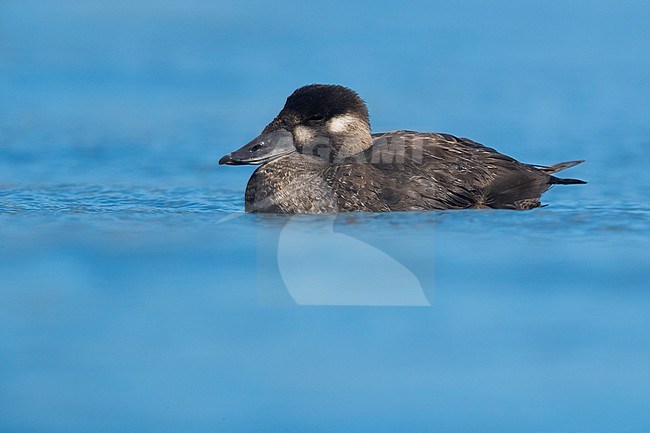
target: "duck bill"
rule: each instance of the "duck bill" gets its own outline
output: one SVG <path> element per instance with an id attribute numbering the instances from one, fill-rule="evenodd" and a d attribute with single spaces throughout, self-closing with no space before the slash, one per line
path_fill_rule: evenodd
<path id="1" fill-rule="evenodd" d="M 284 129 L 260 135 L 241 148 L 225 155 L 219 160 L 219 164 L 234 165 L 251 165 L 262 164 L 287 154 L 294 152 L 295 148 L 292 134 Z"/>

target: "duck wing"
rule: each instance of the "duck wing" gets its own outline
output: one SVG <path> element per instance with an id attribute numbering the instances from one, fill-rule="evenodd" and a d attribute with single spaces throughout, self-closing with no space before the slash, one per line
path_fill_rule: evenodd
<path id="1" fill-rule="evenodd" d="M 469 139 L 441 133 L 420 133 L 412 131 L 395 131 L 373 136 L 374 144 L 364 155 L 373 169 L 382 173 L 384 179 L 392 179 L 393 183 L 385 180 L 383 189 L 378 194 L 393 210 L 484 208 L 528 209 L 540 206 L 539 197 L 550 187 L 552 176 L 534 166 L 522 163 L 491 148 Z"/>

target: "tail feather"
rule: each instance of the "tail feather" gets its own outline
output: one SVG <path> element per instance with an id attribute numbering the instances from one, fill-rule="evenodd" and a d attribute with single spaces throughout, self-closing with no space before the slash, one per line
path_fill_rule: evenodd
<path id="1" fill-rule="evenodd" d="M 576 184 L 585 184 L 588 182 L 577 179 L 567 178 L 559 178 L 551 175 L 548 183 L 551 184 L 561 184 L 565 185 Z"/>
<path id="2" fill-rule="evenodd" d="M 536 165 L 535 167 L 540 170 L 547 174 L 553 174 L 564 170 L 582 163 L 586 160 L 576 160 L 572 161 L 563 162 L 555 164 L 548 166 L 540 166 Z"/>

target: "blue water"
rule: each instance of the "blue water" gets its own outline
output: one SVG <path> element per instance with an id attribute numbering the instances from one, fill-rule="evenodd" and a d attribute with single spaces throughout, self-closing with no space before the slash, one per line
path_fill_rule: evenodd
<path id="1" fill-rule="evenodd" d="M 499 1 L 417 2 L 409 6 L 387 2 L 351 3 L 164 1 L 4 1 L 0 3 L 0 431 L 5 432 L 525 432 L 648 432 L 650 428 L 650 208 L 648 204 L 650 151 L 650 5 L 646 2 L 549 1 L 544 3 Z M 472 138 L 527 162 L 545 164 L 574 159 L 589 160 L 565 175 L 587 180 L 589 185 L 555 187 L 543 197 L 549 206 L 529 212 L 473 211 L 297 217 L 244 215 L 243 190 L 253 168 L 217 166 L 218 157 L 250 140 L 275 115 L 292 89 L 311 82 L 341 83 L 356 89 L 368 102 L 374 131 L 406 129 L 443 131 Z M 373 299 L 391 305 L 389 288 L 426 307 L 368 306 Z M 298 304 L 343 304 L 348 293 L 361 295 L 360 306 Z"/>

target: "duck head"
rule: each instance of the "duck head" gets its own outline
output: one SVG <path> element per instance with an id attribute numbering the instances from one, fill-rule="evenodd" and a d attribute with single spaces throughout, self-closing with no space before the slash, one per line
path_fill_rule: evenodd
<path id="1" fill-rule="evenodd" d="M 362 152 L 372 145 L 368 112 L 365 102 L 351 89 L 336 85 L 313 84 L 299 88 L 288 97 L 284 107 L 271 123 L 266 126 L 260 135 L 241 148 L 222 157 L 219 163 L 232 165 L 247 164 L 261 164 L 295 151 L 324 159 L 330 162 Z"/>

